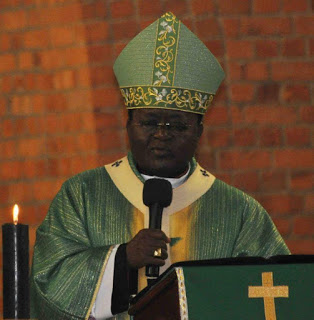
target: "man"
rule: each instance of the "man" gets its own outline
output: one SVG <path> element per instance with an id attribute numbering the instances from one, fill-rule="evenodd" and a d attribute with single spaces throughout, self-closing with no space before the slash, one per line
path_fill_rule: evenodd
<path id="1" fill-rule="evenodd" d="M 127 129 L 131 151 L 126 157 L 106 166 L 82 173 L 66 181 L 53 201 L 45 220 L 37 232 L 32 275 L 32 314 L 40 319 L 87 319 L 90 315 L 98 319 L 104 319 L 116 314 L 116 319 L 127 319 L 128 298 L 131 292 L 131 284 L 137 272 L 139 289 L 145 286 L 144 266 L 149 265 L 161 265 L 163 270 L 172 263 L 179 261 L 244 256 L 268 256 L 290 253 L 267 213 L 254 199 L 217 179 L 197 163 L 193 156 L 203 130 L 202 119 L 224 77 L 223 70 L 215 58 L 200 40 L 171 13 L 166 13 L 132 40 L 117 59 L 114 68 L 129 114 Z M 142 203 L 143 182 L 153 177 L 165 178 L 173 185 L 173 199 L 171 205 L 163 211 L 162 230 L 148 230 L 148 208 Z"/>

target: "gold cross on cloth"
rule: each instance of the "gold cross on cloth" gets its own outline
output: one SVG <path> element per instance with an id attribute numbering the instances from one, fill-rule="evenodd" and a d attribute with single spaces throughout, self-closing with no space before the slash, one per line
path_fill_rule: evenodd
<path id="1" fill-rule="evenodd" d="M 273 272 L 262 272 L 262 286 L 248 286 L 248 294 L 249 298 L 264 298 L 264 304 L 265 320 L 276 320 L 275 302 L 274 298 L 289 298 L 289 286 L 273 286 Z"/>

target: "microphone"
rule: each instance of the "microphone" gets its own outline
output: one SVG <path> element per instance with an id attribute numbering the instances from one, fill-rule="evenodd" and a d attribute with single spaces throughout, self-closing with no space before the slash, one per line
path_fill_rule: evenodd
<path id="1" fill-rule="evenodd" d="M 143 201 L 145 205 L 149 207 L 149 229 L 157 229 L 161 230 L 162 214 L 164 207 L 168 207 L 171 203 L 172 199 L 172 186 L 170 182 L 164 179 L 153 178 L 146 181 L 144 185 L 143 194 Z M 146 268 L 146 276 L 151 279 L 156 279 L 159 275 L 159 266 L 152 265 L 148 265 Z"/>

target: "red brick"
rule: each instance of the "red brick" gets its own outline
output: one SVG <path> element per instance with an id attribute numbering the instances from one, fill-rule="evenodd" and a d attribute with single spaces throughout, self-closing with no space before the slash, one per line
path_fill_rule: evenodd
<path id="1" fill-rule="evenodd" d="M 299 172 L 295 172 L 291 174 L 291 188 L 297 190 L 304 190 L 309 189 L 309 190 L 313 188 L 314 180 L 314 172 L 300 171 Z M 314 206 L 312 207 L 313 211 L 314 211 Z"/>
<path id="2" fill-rule="evenodd" d="M 43 178 L 47 175 L 47 171 L 46 160 L 42 159 L 33 159 L 30 161 L 25 161 L 23 167 L 23 176 L 27 179 L 39 178 Z"/>
<path id="3" fill-rule="evenodd" d="M 33 54 L 30 52 L 22 52 L 18 54 L 18 62 L 19 68 L 23 70 L 25 69 L 29 69 L 33 67 L 34 65 L 34 61 Z"/>
<path id="4" fill-rule="evenodd" d="M 97 151 L 98 146 L 97 141 L 95 134 L 96 133 L 79 133 L 77 136 L 77 142 L 78 150 L 81 151 L 85 151 L 87 146 L 89 151 Z"/>
<path id="5" fill-rule="evenodd" d="M 25 48 L 32 49 L 45 48 L 48 46 L 49 42 L 49 35 L 48 30 L 35 30 L 33 31 L 29 31 L 24 33 L 24 44 Z"/>
<path id="6" fill-rule="evenodd" d="M 268 147 L 274 146 L 278 146 L 282 144 L 282 134 L 280 129 L 279 128 L 265 127 L 266 128 L 261 128 L 259 133 L 260 137 L 260 145 L 263 146 L 270 146 Z"/>
<path id="7" fill-rule="evenodd" d="M 310 213 L 313 214 L 314 202 L 314 194 L 313 192 L 311 193 L 306 194 L 305 199 L 305 208 L 304 212 L 306 213 Z"/>
<path id="8" fill-rule="evenodd" d="M 297 214 L 301 212 L 302 212 L 303 204 L 303 198 L 302 196 L 287 194 L 272 194 L 270 195 L 265 195 L 259 198 L 260 201 L 267 211 L 272 214 L 283 214 L 288 215 Z"/>
<path id="9" fill-rule="evenodd" d="M 220 0 L 218 3 L 219 12 L 223 14 L 246 14 L 250 12 L 251 1 L 249 0 L 244 0 L 235 2 L 231 2 L 228 0 Z"/>
<path id="10" fill-rule="evenodd" d="M 3 120 L 2 125 L 2 136 L 5 138 L 11 137 L 15 135 L 16 134 L 15 127 L 15 121 L 10 119 L 5 119 L 7 120 Z"/>
<path id="11" fill-rule="evenodd" d="M 282 92 L 282 98 L 284 102 L 288 102 L 305 101 L 310 101 L 310 90 L 308 85 L 287 85 L 283 87 Z"/>
<path id="12" fill-rule="evenodd" d="M 107 3 L 103 1 L 95 1 L 97 2 L 93 2 L 80 5 L 81 9 L 80 8 L 81 13 L 80 13 L 84 19 L 90 19 L 101 18 L 101 20 L 106 20 L 103 18 L 106 18 L 108 13 L 107 10 Z"/>
<path id="13" fill-rule="evenodd" d="M 311 133 L 310 128 L 302 127 L 295 127 L 291 128 L 286 128 L 285 130 L 287 145 L 298 146 L 310 145 L 311 141 Z"/>
<path id="14" fill-rule="evenodd" d="M 274 125 L 282 124 L 295 123 L 297 116 L 296 110 L 291 107 L 285 107 L 277 106 L 279 107 L 269 106 L 253 106 L 245 108 L 244 113 L 244 120 L 249 123 L 270 124 L 276 124 Z"/>
<path id="15" fill-rule="evenodd" d="M 90 85 L 95 86 L 107 84 L 115 85 L 116 82 L 112 67 L 113 66 L 98 66 L 100 67 L 90 68 L 88 69 L 90 73 L 89 78 L 90 76 Z"/>
<path id="16" fill-rule="evenodd" d="M 15 69 L 16 65 L 15 60 L 15 56 L 10 54 L 2 54 L 4 55 L 0 55 L 0 73 L 5 72 L 12 71 Z"/>
<path id="17" fill-rule="evenodd" d="M 92 95 L 93 97 L 93 104 L 98 108 L 102 106 L 116 106 L 120 101 L 120 93 L 117 88 L 101 88 L 103 89 L 98 89 L 94 90 Z"/>
<path id="18" fill-rule="evenodd" d="M 309 39 L 309 43 L 310 55 L 312 55 L 313 57 L 314 53 L 314 39 Z"/>
<path id="19" fill-rule="evenodd" d="M 308 1 L 306 0 L 283 0 L 283 11 L 286 12 L 290 12 L 294 13 L 295 12 L 306 11 L 308 6 Z"/>
<path id="20" fill-rule="evenodd" d="M 122 0 L 120 1 L 110 3 L 111 15 L 113 18 L 119 18 L 131 16 L 134 14 L 134 9 L 133 4 L 131 0 Z"/>
<path id="21" fill-rule="evenodd" d="M 70 45 L 73 43 L 74 37 L 74 32 L 73 27 L 69 26 L 66 26 L 62 27 L 54 27 L 49 30 L 51 44 L 55 47 L 61 46 Z"/>
<path id="22" fill-rule="evenodd" d="M 40 137 L 36 138 L 29 138 L 21 140 L 18 142 L 17 149 L 16 151 L 19 156 L 24 157 L 37 157 L 41 155 L 45 154 L 45 142 L 44 138 Z"/>
<path id="23" fill-rule="evenodd" d="M 56 72 L 54 75 L 53 82 L 54 88 L 58 90 L 63 89 L 70 89 L 74 87 L 74 71 L 72 70 L 66 70 L 64 71 Z"/>
<path id="24" fill-rule="evenodd" d="M 294 233 L 298 235 L 313 235 L 314 225 L 314 217 L 312 216 L 298 216 L 300 217 L 296 217 L 294 223 Z"/>
<path id="25" fill-rule="evenodd" d="M 0 25 L 1 29 L 9 31 L 20 29 L 26 26 L 26 11 L 22 10 L 18 11 L 12 11 L 4 12 L 0 14 Z"/>
<path id="26" fill-rule="evenodd" d="M 276 167 L 283 168 L 296 168 L 294 169 L 301 168 L 313 168 L 314 164 L 314 150 L 301 149 L 287 149 L 285 150 L 279 150 L 275 151 L 275 163 Z"/>
<path id="27" fill-rule="evenodd" d="M 3 97 L 0 96 L 0 116 L 4 116 L 6 112 L 7 108 L 7 99 Z"/>
<path id="28" fill-rule="evenodd" d="M 70 154 L 74 153 L 78 151 L 77 145 L 77 141 L 75 136 L 56 136 L 54 137 L 47 137 L 46 147 L 46 151 L 49 155 Z"/>
<path id="29" fill-rule="evenodd" d="M 60 51 L 54 50 L 46 50 L 48 51 L 41 50 L 38 54 L 38 62 L 43 69 L 51 69 L 63 67 L 65 65 L 64 61 L 64 57 L 65 53 Z M 73 59 L 77 60 L 77 56 L 73 55 L 72 54 Z"/>
<path id="30" fill-rule="evenodd" d="M 200 148 L 203 149 L 198 153 L 197 154 L 197 158 L 202 167 L 207 169 L 208 170 L 215 168 L 215 161 L 216 163 L 215 157 L 215 153 L 211 150 L 206 150 L 206 152 L 204 148 Z"/>
<path id="31" fill-rule="evenodd" d="M 2 159 L 15 158 L 17 154 L 16 148 L 17 150 L 16 141 L 10 140 L 7 141 L 4 141 L 0 142 L 0 159 Z"/>
<path id="32" fill-rule="evenodd" d="M 35 9 L 28 11 L 28 22 L 30 26 L 48 25 L 55 24 L 62 24 L 64 23 L 69 24 L 80 20 L 90 13 L 86 12 L 88 10 L 84 11 L 81 5 L 77 3 L 70 3 L 69 5 L 65 5 L 57 7 L 53 7 L 39 8 L 35 7 Z M 97 13 L 96 7 L 93 12 Z"/>
<path id="33" fill-rule="evenodd" d="M 105 50 L 107 46 L 104 46 L 103 50 L 98 47 L 89 47 L 88 49 L 83 47 L 75 48 L 67 48 L 64 53 L 65 65 L 68 66 L 74 66 L 88 63 L 89 62 L 95 62 L 94 58 L 95 56 L 99 56 L 102 52 L 106 54 L 108 54 L 108 50 Z M 106 60 L 106 56 L 103 56 L 103 60 Z M 93 51 L 96 50 L 95 52 Z"/>
<path id="34" fill-rule="evenodd" d="M 271 13 L 278 12 L 280 8 L 280 0 L 261 0 L 263 1 L 258 0 L 254 0 L 253 5 L 253 12 L 260 13 Z"/>
<path id="35" fill-rule="evenodd" d="M 261 177 L 260 186 L 261 190 L 264 190 L 269 192 L 272 191 L 278 191 L 283 190 L 287 187 L 286 179 L 287 181 L 285 172 L 276 170 L 277 171 L 267 171 L 262 173 Z"/>
<path id="36" fill-rule="evenodd" d="M 21 33 L 13 33 L 11 36 L 11 49 L 15 50 L 19 50 L 24 48 L 24 34 L 20 32 Z"/>
<path id="37" fill-rule="evenodd" d="M 93 120 L 92 118 L 90 122 L 93 122 L 94 128 L 96 131 L 97 132 L 101 132 L 105 130 L 107 128 L 117 128 L 117 127 L 119 123 L 118 115 L 115 113 L 110 113 L 98 112 L 93 114 Z"/>
<path id="38" fill-rule="evenodd" d="M 211 40 L 209 41 L 204 41 L 204 43 L 207 47 L 213 54 L 216 57 L 223 56 L 225 52 L 224 46 L 222 41 L 220 40 Z"/>
<path id="39" fill-rule="evenodd" d="M 196 23 L 197 33 L 199 37 L 203 40 L 208 39 L 212 39 L 213 36 L 218 36 L 220 35 L 220 31 L 218 22 L 216 19 L 212 18 L 206 20 L 198 21 Z"/>
<path id="40" fill-rule="evenodd" d="M 240 128 L 234 129 L 233 134 L 233 139 L 234 145 L 239 146 L 246 146 L 255 145 L 257 140 L 256 138 L 256 134 L 255 129 L 246 127 L 247 128 Z"/>
<path id="41" fill-rule="evenodd" d="M 223 24 L 224 32 L 225 36 L 227 36 L 231 38 L 233 37 L 237 37 L 239 34 L 240 20 L 237 18 L 225 18 L 227 19 L 223 19 Z"/>
<path id="42" fill-rule="evenodd" d="M 187 4 L 186 1 L 178 0 L 165 0 L 164 3 L 164 8 L 168 8 L 165 10 L 172 12 L 176 15 L 179 16 L 184 14 L 188 12 Z"/>
<path id="43" fill-rule="evenodd" d="M 284 236 L 290 234 L 292 229 L 291 220 L 287 218 L 274 218 L 272 219 L 276 226 L 280 234 Z"/>
<path id="44" fill-rule="evenodd" d="M 204 124 L 210 126 L 215 125 L 219 125 L 226 124 L 228 121 L 228 109 L 225 107 L 217 107 L 210 108 L 204 118 Z"/>
<path id="45" fill-rule="evenodd" d="M 33 186 L 32 183 L 20 182 L 16 182 L 18 183 L 13 183 L 8 186 L 9 194 L 7 201 L 10 203 L 20 203 L 30 201 L 32 201 L 34 198 Z"/>
<path id="46" fill-rule="evenodd" d="M 235 84 L 231 85 L 231 94 L 233 101 L 240 102 L 247 102 L 252 101 L 255 92 L 254 87 L 252 84 L 248 83 L 244 83 L 240 84 Z"/>
<path id="47" fill-rule="evenodd" d="M 44 112 L 45 108 L 45 96 L 40 94 L 36 95 L 33 95 L 33 113 L 36 114 L 42 114 Z"/>
<path id="48" fill-rule="evenodd" d="M 10 36 L 7 34 L 1 34 L 0 37 L 0 51 L 4 52 L 9 50 L 11 46 L 11 36 Z"/>
<path id="49" fill-rule="evenodd" d="M 268 84 L 263 84 L 257 87 L 257 100 L 263 103 L 268 102 L 277 102 L 279 98 L 279 85 L 276 83 L 266 83 Z"/>
<path id="50" fill-rule="evenodd" d="M 208 13 L 212 13 L 215 11 L 215 7 L 213 1 L 214 0 L 205 0 L 207 1 L 201 0 L 192 0 L 192 10 L 195 15 L 199 15 Z"/>
<path id="51" fill-rule="evenodd" d="M 146 18 L 146 16 L 142 16 L 142 19 L 140 21 L 140 30 L 143 30 L 155 21 L 157 19 L 154 19 L 155 18 L 155 14 L 153 13 L 151 14 L 154 14 L 154 17 Z M 158 17 L 159 15 L 160 17 L 163 12 L 162 13 L 158 15 Z M 149 16 L 149 13 L 148 14 Z"/>
<path id="52" fill-rule="evenodd" d="M 248 192 L 253 192 L 258 190 L 258 176 L 257 172 L 253 172 L 249 171 L 251 172 L 246 172 L 238 173 L 234 175 L 234 181 L 233 185 L 241 190 Z"/>
<path id="53" fill-rule="evenodd" d="M 266 168 L 270 166 L 271 162 L 271 153 L 264 151 L 225 151 L 220 153 L 219 158 L 219 167 L 223 169 L 257 169 Z"/>
<path id="54" fill-rule="evenodd" d="M 151 1 L 148 6 L 147 4 L 147 0 L 139 0 L 138 2 L 139 12 L 141 16 L 148 15 L 154 15 L 155 17 L 160 16 L 163 12 L 161 3 L 158 1 Z"/>
<path id="55" fill-rule="evenodd" d="M 50 94 L 46 96 L 47 101 L 46 104 L 46 111 L 51 112 L 64 112 L 67 108 L 67 104 L 69 103 L 67 100 L 65 95 L 60 93 L 58 94 Z"/>
<path id="56" fill-rule="evenodd" d="M 209 141 L 208 144 L 212 147 L 221 147 L 229 145 L 230 141 L 230 131 L 227 129 L 220 128 L 216 128 L 214 129 L 209 129 L 207 134 L 208 140 Z"/>
<path id="57" fill-rule="evenodd" d="M 85 31 L 85 36 L 84 41 L 88 43 L 92 43 L 102 41 L 104 40 L 108 40 L 110 35 L 110 31 L 109 24 L 105 21 L 101 21 L 99 22 L 92 23 L 84 25 Z"/>
<path id="58" fill-rule="evenodd" d="M 229 72 L 229 76 L 231 80 L 240 80 L 244 79 L 245 74 L 246 70 L 246 65 L 243 63 L 235 61 L 231 62 L 229 62 L 229 66 L 228 68 Z"/>
<path id="59" fill-rule="evenodd" d="M 266 35 L 278 35 L 282 36 L 282 35 L 291 33 L 291 23 L 289 18 L 269 17 L 252 17 L 248 18 L 242 18 L 240 26 L 240 33 L 243 35 L 255 36 Z"/>
<path id="60" fill-rule="evenodd" d="M 46 200 L 52 200 L 53 196 L 57 193 L 60 188 L 61 184 L 58 180 L 48 180 L 46 181 L 42 180 L 37 182 L 33 185 L 34 193 L 34 199 L 39 201 Z"/>
<path id="61" fill-rule="evenodd" d="M 314 122 L 314 110 L 313 106 L 305 106 L 300 109 L 301 119 L 303 122 L 312 123 Z"/>
<path id="62" fill-rule="evenodd" d="M 303 56 L 305 53 L 305 43 L 303 39 L 298 39 L 286 39 L 283 44 L 283 55 L 286 56 Z"/>
<path id="63" fill-rule="evenodd" d="M 11 160 L 9 161 L 5 161 L 1 162 L 0 171 L 0 180 L 3 181 L 10 181 L 18 179 L 20 179 L 23 174 L 22 169 L 22 163 L 21 161 Z"/>
<path id="64" fill-rule="evenodd" d="M 42 91 L 47 91 L 55 88 L 54 83 L 54 79 L 55 73 L 39 73 L 41 74 L 36 74 L 36 89 Z M 68 71 L 64 71 L 65 74 Z M 60 74 L 58 73 L 56 72 L 56 74 Z"/>
<path id="65" fill-rule="evenodd" d="M 310 239 L 288 239 L 290 240 L 286 240 L 286 244 L 287 244 L 292 254 L 314 254 L 314 241 Z"/>
<path id="66" fill-rule="evenodd" d="M 95 46 L 89 47 L 88 52 L 88 58 L 89 62 L 93 63 L 94 62 L 102 62 L 111 60 L 112 54 L 112 49 L 111 45 L 98 45 L 100 46 Z"/>
<path id="67" fill-rule="evenodd" d="M 17 115 L 24 115 L 31 114 L 33 110 L 32 107 L 32 100 L 31 96 L 25 95 L 19 96 L 17 95 L 13 97 L 11 106 L 11 110 L 12 114 Z"/>
<path id="68" fill-rule="evenodd" d="M 121 134 L 120 130 L 107 130 L 106 132 L 102 132 L 101 137 L 102 138 L 98 139 L 98 144 L 99 150 L 106 150 L 115 149 L 121 147 L 122 143 Z"/>
<path id="69" fill-rule="evenodd" d="M 262 58 L 270 57 L 274 57 L 278 55 L 278 43 L 277 41 L 269 40 L 257 40 L 256 43 L 256 53 L 258 57 L 264 57 Z"/>
<path id="70" fill-rule="evenodd" d="M 253 44 L 251 41 L 243 40 L 227 40 L 226 44 L 227 46 L 227 55 L 228 55 L 230 59 L 243 58 L 251 58 L 253 55 Z"/>
<path id="71" fill-rule="evenodd" d="M 302 16 L 304 17 L 299 16 L 295 18 L 296 30 L 297 34 L 312 35 L 314 34 L 314 21 L 313 16 Z"/>
<path id="72" fill-rule="evenodd" d="M 92 105 L 93 105 L 93 98 L 92 93 L 88 90 L 70 90 L 67 95 L 63 97 L 65 105 L 66 105 L 66 109 L 78 111 L 79 110 L 90 110 Z M 62 111 L 63 108 L 60 107 L 58 111 Z"/>
<path id="73" fill-rule="evenodd" d="M 113 35 L 115 40 L 128 39 L 132 39 L 137 33 L 138 32 L 137 25 L 136 21 L 132 20 L 128 21 L 118 22 L 113 23 L 113 27 L 112 25 L 113 31 Z"/>
<path id="74" fill-rule="evenodd" d="M 267 64 L 268 63 L 259 61 L 260 62 L 252 62 L 247 64 L 245 70 L 246 68 L 246 79 L 251 80 L 265 80 L 269 77 Z"/>

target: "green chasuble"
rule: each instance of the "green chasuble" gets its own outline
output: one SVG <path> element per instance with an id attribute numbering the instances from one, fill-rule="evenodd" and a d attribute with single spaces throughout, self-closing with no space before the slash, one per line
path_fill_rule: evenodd
<path id="1" fill-rule="evenodd" d="M 66 181 L 52 203 L 44 221 L 37 231 L 31 279 L 31 307 L 32 319 L 49 320 L 88 319 L 110 254 L 114 245 L 128 242 L 140 230 L 148 224 L 148 208 L 142 203 L 143 179 L 135 167 L 130 153 L 128 156 L 111 164 L 81 173 Z M 189 176 L 185 183 L 173 190 L 173 200 L 170 206 L 163 211 L 163 230 L 171 239 L 169 254 L 172 263 L 185 260 L 194 260 L 244 256 L 260 256 L 267 257 L 279 254 L 289 254 L 289 251 L 269 216 L 259 203 L 241 191 L 224 183 L 202 168 L 193 159 Z M 139 274 L 139 287 L 143 288 L 145 281 L 143 267 Z M 112 319 L 128 319 L 127 313 L 118 315 Z"/>

